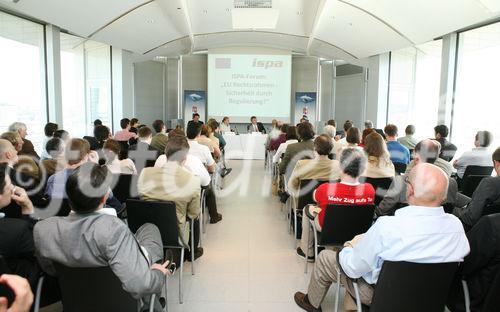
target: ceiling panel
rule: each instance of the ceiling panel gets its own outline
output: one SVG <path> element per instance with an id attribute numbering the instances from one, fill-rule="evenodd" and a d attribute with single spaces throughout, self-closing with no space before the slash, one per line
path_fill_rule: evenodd
<path id="1" fill-rule="evenodd" d="M 370 12 L 383 20 L 397 29 L 403 34 L 411 39 L 414 43 L 422 43 L 443 35 L 473 24 L 492 18 L 495 14 L 482 4 L 480 0 L 424 0 L 412 1 L 390 0 L 344 0 L 347 2 Z"/>
<path id="2" fill-rule="evenodd" d="M 74 33 L 85 37 L 89 35 L 125 12 L 141 4 L 146 2 L 146 0 L 87 0 L 83 1 L 75 0 L 22 0 L 17 3 L 13 3 L 9 1 L 2 1 L 2 6 L 21 13 L 58 26 Z"/>
<path id="3" fill-rule="evenodd" d="M 300 0 L 296 1 L 284 0 L 273 0 L 273 8 L 278 9 L 280 13 L 277 26 L 275 31 L 281 33 L 288 33 L 297 35 L 308 36 L 311 32 L 318 5 L 319 5 L 320 0 Z"/>
<path id="4" fill-rule="evenodd" d="M 192 25 L 192 30 L 194 34 L 199 34 L 219 32 L 228 31 L 232 30 L 232 18 L 231 11 L 233 7 L 233 0 L 219 0 L 215 1 L 199 0 L 187 0 L 187 4 L 189 11 L 190 20 Z"/>
<path id="5" fill-rule="evenodd" d="M 92 37 L 92 39 L 105 42 L 117 47 L 129 50 L 141 54 L 166 42 L 188 35 L 187 25 L 183 14 L 182 9 L 177 9 L 180 5 L 180 0 L 162 0 L 152 2 L 133 11 L 113 23 Z"/>
<path id="6" fill-rule="evenodd" d="M 324 10 L 315 37 L 324 41 L 329 42 L 358 58 L 362 58 L 410 45 L 412 43 L 405 39 L 396 32 L 386 25 L 370 15 L 362 11 L 344 3 L 337 1 L 328 1 L 325 5 Z"/>

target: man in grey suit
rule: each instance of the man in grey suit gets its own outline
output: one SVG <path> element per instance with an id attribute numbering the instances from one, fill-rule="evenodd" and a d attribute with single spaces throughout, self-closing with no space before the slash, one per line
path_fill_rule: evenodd
<path id="1" fill-rule="evenodd" d="M 461 209 L 457 207 L 453 212 L 462 222 L 466 230 L 470 229 L 478 222 L 482 215 L 484 207 L 489 204 L 498 203 L 500 202 L 500 147 L 495 150 L 492 156 L 494 166 L 497 176 L 484 178 L 474 192 L 470 204 L 466 207 Z"/>
<path id="2" fill-rule="evenodd" d="M 405 180 L 408 174 L 400 176 L 396 176 L 390 188 L 376 209 L 376 214 L 380 216 L 385 215 L 393 214 L 396 209 L 398 204 L 407 204 L 407 190 Z M 440 149 L 440 143 L 434 140 L 427 139 L 418 143 L 415 147 L 415 157 L 413 162 L 415 166 L 421 163 L 428 163 L 436 165 L 436 161 L 439 159 Z M 443 202 L 443 204 L 450 204 L 454 207 L 463 207 L 470 202 L 470 198 L 458 192 L 458 186 L 456 181 L 449 177 L 449 185 L 446 198 Z"/>
<path id="3" fill-rule="evenodd" d="M 314 152 L 314 144 L 313 139 L 315 134 L 311 124 L 308 122 L 302 122 L 297 127 L 297 133 L 299 137 L 300 142 L 288 145 L 285 153 L 281 162 L 279 166 L 279 170 L 280 174 L 285 174 L 285 176 L 290 177 L 293 170 L 297 162 L 302 159 L 312 159 L 315 157 Z"/>
<path id="4" fill-rule="evenodd" d="M 86 163 L 78 168 L 68 179 L 66 186 L 69 201 L 73 211 L 68 217 L 54 217 L 38 222 L 34 229 L 34 238 L 37 255 L 44 270 L 50 274 L 56 274 L 53 261 L 69 267 L 102 267 L 109 266 L 113 272 L 121 280 L 123 289 L 137 299 L 146 298 L 153 294 L 160 294 L 167 274 L 168 261 L 162 264 L 156 263 L 163 259 L 163 246 L 159 230 L 154 224 L 145 224 L 138 229 L 134 236 L 130 231 L 125 223 L 116 217 L 101 212 L 109 192 L 108 170 L 93 163 Z"/>

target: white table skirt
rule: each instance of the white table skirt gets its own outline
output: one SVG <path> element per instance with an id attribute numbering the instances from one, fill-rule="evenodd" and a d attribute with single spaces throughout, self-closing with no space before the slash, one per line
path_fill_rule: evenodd
<path id="1" fill-rule="evenodd" d="M 225 155 L 226 159 L 250 159 L 261 160 L 265 159 L 265 144 L 268 136 L 263 134 L 257 133 L 252 134 L 241 134 L 237 135 L 225 134 L 223 136 L 226 142 L 225 151 Z"/>

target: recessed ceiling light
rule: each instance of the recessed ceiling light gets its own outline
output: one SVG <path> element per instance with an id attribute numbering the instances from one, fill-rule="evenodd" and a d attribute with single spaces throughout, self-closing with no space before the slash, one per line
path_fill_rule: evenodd
<path id="1" fill-rule="evenodd" d="M 148 25 L 149 24 L 153 24 L 155 21 L 152 19 L 148 19 L 150 20 L 147 20 Z"/>
<path id="2" fill-rule="evenodd" d="M 181 7 L 177 7 L 178 10 L 181 10 Z"/>
<path id="3" fill-rule="evenodd" d="M 207 11 L 209 10 L 205 9 L 204 8 L 203 13 L 207 14 L 209 12 Z"/>

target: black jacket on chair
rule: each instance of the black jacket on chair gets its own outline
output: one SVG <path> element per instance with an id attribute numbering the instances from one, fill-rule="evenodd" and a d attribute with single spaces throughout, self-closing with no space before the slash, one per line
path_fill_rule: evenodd
<path id="1" fill-rule="evenodd" d="M 261 122 L 257 122 L 257 127 L 259 132 L 263 133 L 267 133 L 266 132 L 265 128 Z M 247 124 L 247 131 L 248 131 L 252 130 L 253 132 L 253 124 L 249 124 L 248 126 Z"/>
<path id="2" fill-rule="evenodd" d="M 150 145 L 144 142 L 139 141 L 137 144 L 130 146 L 129 151 L 129 158 L 133 160 L 139 175 L 144 167 L 144 160 L 146 160 L 145 167 L 154 167 L 156 160 L 160 154 L 157 150 Z"/>
<path id="3" fill-rule="evenodd" d="M 478 222 L 482 215 L 486 205 L 500 202 L 500 177 L 487 177 L 482 180 L 477 188 L 472 195 L 471 201 L 468 206 L 462 209 L 458 208 L 454 209 L 453 214 L 457 216 L 462 222 L 466 231 L 470 229 Z"/>

